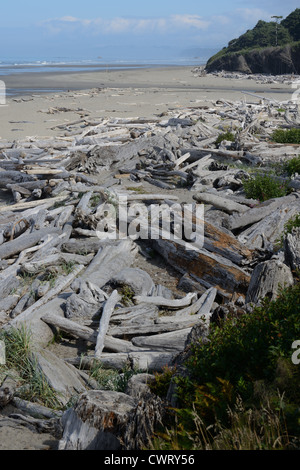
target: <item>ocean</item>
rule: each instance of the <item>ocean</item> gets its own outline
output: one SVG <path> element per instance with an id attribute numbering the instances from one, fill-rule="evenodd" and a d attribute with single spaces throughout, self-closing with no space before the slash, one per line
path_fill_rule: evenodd
<path id="1" fill-rule="evenodd" d="M 207 61 L 217 50 L 211 49 L 199 49 L 196 55 L 192 55 L 194 51 L 187 51 L 187 54 L 182 54 L 177 56 L 173 54 L 167 57 L 167 54 L 158 54 L 154 57 L 148 54 L 144 56 L 127 55 L 123 54 L 122 57 L 114 54 L 112 56 L 89 58 L 51 57 L 46 59 L 33 57 L 21 58 L 0 58 L 0 80 L 2 84 L 6 84 L 6 96 L 15 96 L 21 94 L 32 93 L 36 91 L 43 92 L 59 91 L 47 87 L 36 89 L 29 87 L 20 87 L 16 84 L 22 80 L 21 75 L 43 73 L 49 75 L 53 73 L 87 72 L 121 70 L 148 68 L 180 66 L 188 66 L 192 67 L 205 65 Z"/>

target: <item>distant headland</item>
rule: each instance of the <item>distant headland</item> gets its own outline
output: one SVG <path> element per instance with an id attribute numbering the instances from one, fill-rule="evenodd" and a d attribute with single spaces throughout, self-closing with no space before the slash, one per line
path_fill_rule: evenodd
<path id="1" fill-rule="evenodd" d="M 245 73 L 288 74 L 300 74 L 300 9 L 298 8 L 284 19 L 280 16 L 273 16 L 272 22 L 267 22 L 260 20 L 252 30 L 249 30 L 238 38 L 230 41 L 228 45 L 209 59 L 206 65 L 206 70 L 210 72 L 223 70 L 228 71 L 235 71 Z"/>

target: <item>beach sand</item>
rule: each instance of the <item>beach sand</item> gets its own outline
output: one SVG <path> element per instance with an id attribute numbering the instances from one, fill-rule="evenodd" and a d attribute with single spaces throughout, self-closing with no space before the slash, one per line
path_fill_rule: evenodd
<path id="1" fill-rule="evenodd" d="M 5 82 L 7 90 L 18 89 L 19 96 L 7 97 L 6 106 L 0 106 L 0 139 L 16 140 L 32 136 L 47 136 L 58 135 L 57 126 L 77 120 L 89 112 L 89 119 L 105 117 L 142 117 L 149 118 L 160 115 L 171 109 L 178 110 L 189 107 L 198 107 L 221 98 L 226 100 L 239 101 L 245 99 L 250 103 L 258 103 L 261 96 L 274 99 L 279 102 L 291 99 L 293 90 L 290 85 L 278 84 L 258 84 L 255 80 L 222 78 L 211 75 L 200 77 L 192 71 L 192 67 L 179 67 L 151 68 L 124 70 L 104 70 L 97 72 L 73 72 L 25 73 L 2 77 Z M 64 110 L 54 112 L 49 108 L 64 108 Z M 257 96 L 247 95 L 242 92 L 247 91 Z"/>

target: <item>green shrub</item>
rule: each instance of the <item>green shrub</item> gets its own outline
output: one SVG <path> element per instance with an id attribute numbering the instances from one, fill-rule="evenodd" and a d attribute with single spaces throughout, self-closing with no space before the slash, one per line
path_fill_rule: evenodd
<path id="1" fill-rule="evenodd" d="M 235 135 L 228 131 L 225 133 L 223 133 L 219 135 L 215 142 L 216 147 L 217 146 L 224 140 L 230 141 L 233 142 L 235 141 Z"/>
<path id="2" fill-rule="evenodd" d="M 184 377 L 176 375 L 178 408 L 175 412 L 173 424 L 176 429 L 175 437 L 173 428 L 161 437 L 166 444 L 176 441 L 179 448 L 194 448 L 195 441 L 199 450 L 204 445 L 213 447 L 220 438 L 220 446 L 234 446 L 233 440 L 241 438 L 241 446 L 246 450 L 248 437 L 250 448 L 270 448 L 285 431 L 285 438 L 280 444 L 284 447 L 289 441 L 288 436 L 295 436 L 299 446 L 300 426 L 300 391 L 299 387 L 300 375 L 300 368 L 292 363 L 291 357 L 293 353 L 292 345 L 295 340 L 300 339 L 300 283 L 282 290 L 276 301 L 265 299 L 260 306 L 238 318 L 231 315 L 219 325 L 212 325 L 207 343 L 199 342 L 192 345 L 190 357 L 185 363 L 188 373 Z M 233 410 L 239 399 L 246 406 L 243 412 L 231 419 L 229 410 Z M 255 419 L 252 426 L 243 420 L 255 411 Z M 239 433 L 244 427 L 249 435 L 245 442 Z M 207 444 L 207 429 L 211 433 Z M 229 440 L 224 443 L 225 435 Z"/>
<path id="3" fill-rule="evenodd" d="M 292 159 L 285 164 L 283 169 L 287 172 L 290 177 L 296 173 L 300 174 L 300 156 L 299 156 Z"/>
<path id="4" fill-rule="evenodd" d="M 271 140 L 278 143 L 285 143 L 300 144 L 300 129 L 294 128 L 288 130 L 278 129 L 273 132 L 271 136 Z"/>
<path id="5" fill-rule="evenodd" d="M 261 202 L 265 201 L 272 198 L 278 198 L 284 196 L 288 194 L 290 190 L 289 183 L 287 182 L 281 182 L 276 179 L 272 174 L 264 174 L 258 173 L 247 180 L 243 180 L 243 185 L 246 197 L 250 198 L 257 199 Z"/>
<path id="6" fill-rule="evenodd" d="M 293 228 L 295 228 L 300 227 L 300 213 L 298 214 L 295 215 L 295 216 L 288 220 L 284 227 L 284 233 L 287 234 L 292 232 Z"/>

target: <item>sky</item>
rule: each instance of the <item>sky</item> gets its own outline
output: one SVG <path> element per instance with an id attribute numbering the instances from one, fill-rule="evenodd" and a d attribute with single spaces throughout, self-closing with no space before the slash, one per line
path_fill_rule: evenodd
<path id="1" fill-rule="evenodd" d="M 34 58 L 47 59 L 54 57 L 93 59 L 99 57 L 108 58 L 113 55 L 126 56 L 126 58 L 141 56 L 163 58 L 174 55 L 196 55 L 203 48 L 219 49 L 227 45 L 230 40 L 235 38 L 254 27 L 258 20 L 271 21 L 271 16 L 276 15 L 285 17 L 299 6 L 299 0 L 247 0 L 212 1 L 192 0 L 152 0 L 148 1 L 134 0 L 43 0 L 15 0 L 1 2 L 0 17 L 0 61 L 4 58 Z"/>

